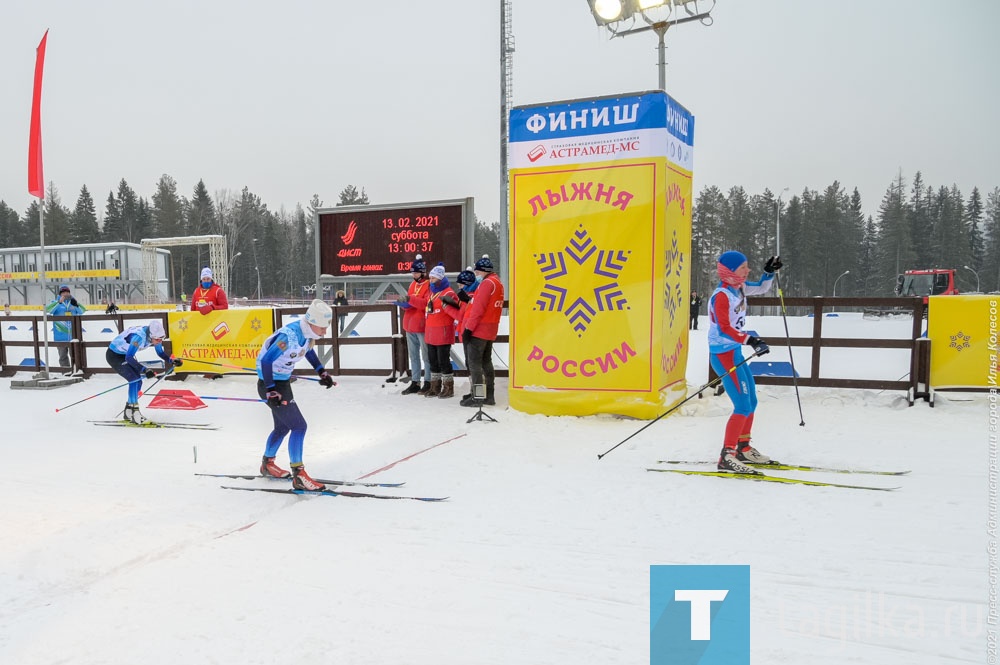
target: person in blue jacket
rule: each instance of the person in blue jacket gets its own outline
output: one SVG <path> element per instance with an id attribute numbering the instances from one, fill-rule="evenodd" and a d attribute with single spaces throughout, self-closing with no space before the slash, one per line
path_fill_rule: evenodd
<path id="1" fill-rule="evenodd" d="M 47 305 L 45 309 L 49 316 L 80 316 L 87 310 L 72 295 L 69 285 L 60 285 L 58 297 Z M 71 326 L 70 321 L 53 321 L 53 342 L 71 342 Z M 59 365 L 64 368 L 71 368 L 73 364 L 70 345 L 58 345 Z"/>
<path id="2" fill-rule="evenodd" d="M 155 318 L 146 326 L 133 326 L 126 329 L 111 342 L 106 353 L 106 359 L 110 367 L 129 382 L 127 402 L 124 413 L 124 420 L 137 425 L 143 425 L 148 420 L 139 412 L 138 403 L 142 378 L 154 378 L 155 374 L 154 370 L 142 364 L 136 357 L 137 352 L 153 346 L 157 354 L 164 362 L 164 370 L 168 371 L 173 367 L 182 365 L 182 360 L 173 358 L 164 351 L 162 344 L 166 334 L 161 320 Z"/>
<path id="3" fill-rule="evenodd" d="M 273 429 L 267 439 L 260 469 L 261 475 L 279 478 L 292 478 L 293 489 L 316 491 L 327 489 L 325 485 L 311 478 L 305 471 L 303 461 L 303 445 L 307 424 L 294 400 L 290 381 L 295 365 L 304 357 L 319 375 L 319 383 L 328 389 L 336 384 L 320 361 L 314 349 L 315 341 L 325 335 L 333 320 L 333 311 L 329 305 L 318 299 L 312 301 L 304 317 L 282 327 L 266 339 L 257 357 L 257 392 L 271 410 Z M 286 435 L 289 435 L 288 451 L 291 473 L 275 464 L 275 457 Z"/>

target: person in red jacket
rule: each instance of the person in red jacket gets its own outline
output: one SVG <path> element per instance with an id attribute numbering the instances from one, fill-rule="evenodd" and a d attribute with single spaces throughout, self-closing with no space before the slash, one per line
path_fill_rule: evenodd
<path id="1" fill-rule="evenodd" d="M 469 367 L 469 358 L 468 345 L 462 342 L 462 337 L 464 330 L 464 319 L 474 297 L 475 290 L 478 285 L 472 266 L 468 267 L 459 273 L 456 280 L 460 287 L 455 291 L 459 302 L 457 304 L 449 298 L 443 298 L 444 308 L 455 320 L 455 339 L 458 343 L 462 343 L 465 368 Z M 470 392 L 461 396 L 463 400 L 470 398 L 472 394 L 470 386 Z"/>
<path id="2" fill-rule="evenodd" d="M 452 313 L 459 303 L 446 275 L 444 264 L 440 263 L 429 272 L 429 294 L 426 310 L 425 340 L 428 348 L 431 373 L 431 385 L 426 397 L 450 398 L 454 396 L 454 378 L 451 360 L 451 347 L 455 340 L 455 324 L 457 312 Z M 445 305 L 446 301 L 452 305 L 451 312 Z"/>
<path id="3" fill-rule="evenodd" d="M 395 304 L 404 310 L 402 324 L 405 334 L 410 363 L 411 384 L 401 394 L 427 393 L 430 388 L 431 374 L 428 351 L 424 335 L 426 324 L 426 308 L 428 296 L 428 281 L 426 275 L 426 264 L 419 253 L 411 266 L 412 281 L 405 296 L 398 297 Z M 421 375 L 422 373 L 424 382 L 421 387 Z M 421 361 L 424 366 L 421 372 Z"/>
<path id="4" fill-rule="evenodd" d="M 473 396 L 461 401 L 462 406 L 478 406 L 478 402 L 475 398 L 478 386 L 480 392 L 485 388 L 485 405 L 495 405 L 495 372 L 492 360 L 492 347 L 497 335 L 504 302 L 504 288 L 488 255 L 485 255 L 475 263 L 474 273 L 479 284 L 475 291 L 475 295 L 465 315 L 462 339 L 467 348 L 470 377 L 473 385 Z"/>
<path id="5" fill-rule="evenodd" d="M 198 311 L 205 316 L 214 310 L 228 310 L 228 299 L 223 289 L 214 282 L 211 268 L 206 267 L 202 270 L 200 284 L 194 291 L 191 301 L 191 311 Z"/>

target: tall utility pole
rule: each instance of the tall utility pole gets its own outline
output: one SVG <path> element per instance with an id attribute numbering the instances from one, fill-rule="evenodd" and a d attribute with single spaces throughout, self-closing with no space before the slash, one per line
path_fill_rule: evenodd
<path id="1" fill-rule="evenodd" d="M 512 0 L 500 0 L 501 19 L 500 24 L 500 68 L 501 78 L 500 139 L 500 168 L 501 172 L 499 233 L 500 257 L 498 257 L 501 277 L 509 280 L 509 249 L 508 245 L 509 231 L 509 208 L 508 193 L 509 189 L 508 168 L 508 141 L 509 133 L 508 122 L 512 96 L 512 61 L 514 50 L 514 39 L 512 31 Z"/>

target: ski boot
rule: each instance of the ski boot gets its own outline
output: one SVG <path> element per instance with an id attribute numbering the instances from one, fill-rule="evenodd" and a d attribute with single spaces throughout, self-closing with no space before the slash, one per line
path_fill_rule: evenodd
<path id="1" fill-rule="evenodd" d="M 149 422 L 141 413 L 137 404 L 127 403 L 123 415 L 124 420 L 133 424 L 142 426 Z"/>
<path id="2" fill-rule="evenodd" d="M 740 474 L 753 475 L 761 475 L 760 472 L 745 464 L 738 459 L 738 455 L 736 449 L 727 448 L 723 448 L 717 466 L 718 470 Z"/>
<path id="3" fill-rule="evenodd" d="M 276 478 L 288 478 L 292 475 L 290 471 L 281 468 L 274 462 L 275 458 L 264 456 L 260 467 L 260 473 L 264 476 Z"/>
<path id="4" fill-rule="evenodd" d="M 737 453 L 737 459 L 742 462 L 749 464 L 755 464 L 764 465 L 771 462 L 771 458 L 761 453 L 750 445 L 749 439 L 738 442 Z"/>
<path id="5" fill-rule="evenodd" d="M 292 479 L 292 485 L 294 489 L 313 491 L 321 491 L 326 489 L 325 485 L 314 480 L 307 474 L 302 464 L 292 465 L 293 478 Z"/>

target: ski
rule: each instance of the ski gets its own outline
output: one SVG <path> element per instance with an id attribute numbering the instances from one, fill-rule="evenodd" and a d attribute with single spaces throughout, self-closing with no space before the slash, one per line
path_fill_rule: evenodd
<path id="1" fill-rule="evenodd" d="M 317 482 L 329 485 L 396 488 L 404 486 L 406 482 L 392 483 L 362 482 L 342 480 L 338 480 L 315 478 Z M 278 478 L 271 476 L 244 474 L 225 474 L 195 473 L 196 476 L 251 480 L 265 478 L 272 480 L 290 480 L 290 478 Z"/>
<path id="2" fill-rule="evenodd" d="M 754 474 L 741 474 L 725 471 L 710 471 L 656 468 L 647 468 L 648 471 L 676 473 L 687 475 L 715 477 L 800 485 L 823 487 L 832 487 L 865 490 L 884 491 L 893 491 L 900 488 L 896 487 L 882 487 L 836 483 L 766 475 L 762 473 Z"/>
<path id="3" fill-rule="evenodd" d="M 251 487 L 221 486 L 222 489 L 232 490 L 264 492 L 291 495 L 321 495 L 334 497 L 341 496 L 356 498 L 366 498 L 400 500 L 411 500 L 427 502 L 439 502 L 445 500 L 449 497 L 417 497 L 393 495 L 384 495 L 361 492 L 333 490 L 328 489 L 319 491 L 311 490 L 302 490 L 291 488 L 287 489 Z"/>
<path id="4" fill-rule="evenodd" d="M 803 471 L 848 474 L 881 475 L 886 476 L 900 476 L 909 474 L 910 470 L 900 471 L 888 471 L 855 469 L 789 464 L 773 461 L 761 464 L 744 462 L 749 466 L 774 470 L 793 471 Z M 659 460 L 658 464 L 685 465 L 713 465 L 718 462 L 703 460 Z"/>
<path id="5" fill-rule="evenodd" d="M 106 426 L 125 427 L 141 429 L 148 429 L 171 428 L 195 430 L 216 430 L 220 428 L 209 424 L 191 423 L 165 423 L 149 421 L 142 424 L 137 424 L 129 421 L 117 420 L 89 420 L 87 421 L 99 426 Z"/>

